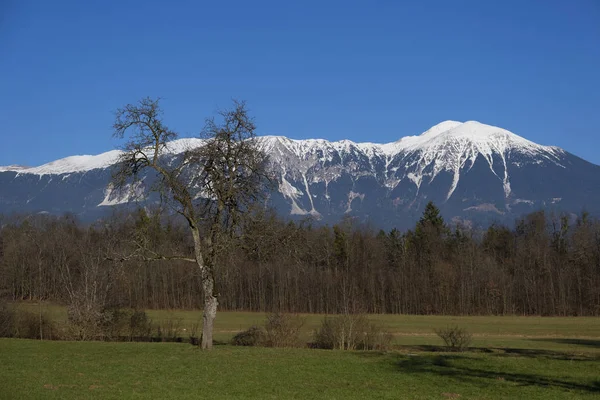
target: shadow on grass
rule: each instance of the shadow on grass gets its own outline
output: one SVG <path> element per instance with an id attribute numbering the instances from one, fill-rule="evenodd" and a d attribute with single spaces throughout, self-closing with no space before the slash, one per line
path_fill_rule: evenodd
<path id="1" fill-rule="evenodd" d="M 467 352 L 476 353 L 492 354 L 498 357 L 521 357 L 542 359 L 570 361 L 600 361 L 600 354 L 584 354 L 550 350 L 540 349 L 529 349 L 501 347 L 470 347 Z M 448 352 L 448 349 L 442 346 L 424 345 L 408 345 L 398 347 L 405 352 L 413 352 L 417 353 L 424 352 Z"/>
<path id="2" fill-rule="evenodd" d="M 578 345 L 596 348 L 600 348 L 600 340 L 589 339 L 567 338 L 536 338 L 534 339 L 530 339 L 531 341 L 544 342 L 556 343 L 561 344 L 567 344 Z"/>
<path id="3" fill-rule="evenodd" d="M 600 361 L 600 355 L 596 354 L 586 354 L 565 352 L 549 350 L 539 349 L 506 348 L 497 348 L 492 350 L 496 351 L 498 356 L 504 357 L 517 356 L 530 358 L 545 359 L 572 361 Z"/>
<path id="4" fill-rule="evenodd" d="M 487 385 L 495 381 L 509 381 L 525 386 L 535 386 L 547 388 L 556 388 L 593 393 L 600 393 L 600 381 L 595 381 L 590 384 L 586 384 L 553 378 L 535 374 L 510 372 L 499 372 L 463 365 L 468 362 L 476 364 L 478 359 L 456 354 L 446 354 L 442 355 L 425 355 L 403 356 L 395 360 L 395 364 L 402 373 L 411 374 L 432 374 L 458 380 L 462 382 L 471 382 L 476 385 Z"/>

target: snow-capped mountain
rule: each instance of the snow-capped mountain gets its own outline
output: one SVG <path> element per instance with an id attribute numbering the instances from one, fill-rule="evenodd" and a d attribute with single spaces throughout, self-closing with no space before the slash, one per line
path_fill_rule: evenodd
<path id="1" fill-rule="evenodd" d="M 426 203 L 431 200 L 440 206 L 446 218 L 487 222 L 498 220 L 511 222 L 517 216 L 541 208 L 577 213 L 584 210 L 600 214 L 600 166 L 589 163 L 559 148 L 539 145 L 503 129 L 473 121 L 463 122 L 445 121 L 417 136 L 405 137 L 393 143 L 381 144 L 345 141 L 331 142 L 322 139 L 294 140 L 278 136 L 265 136 L 258 138 L 259 144 L 270 156 L 270 167 L 277 178 L 278 185 L 270 197 L 272 205 L 284 216 L 303 217 L 311 216 L 316 220 L 333 223 L 348 215 L 378 227 L 409 227 L 417 219 Z M 95 218 L 107 213 L 110 206 L 127 202 L 114 196 L 109 185 L 111 167 L 118 157 L 119 151 L 115 150 L 95 156 L 72 156 L 34 168 L 18 167 L 0 167 L 0 213 L 45 211 L 53 213 L 73 212 L 85 219 Z M 181 139 L 170 143 L 168 152 L 175 155 L 187 148 L 203 145 L 201 139 Z M 144 186 L 135 189 L 143 194 Z"/>

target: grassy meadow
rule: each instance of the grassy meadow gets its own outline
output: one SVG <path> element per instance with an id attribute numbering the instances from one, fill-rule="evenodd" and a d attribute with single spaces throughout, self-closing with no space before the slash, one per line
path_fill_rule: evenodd
<path id="1" fill-rule="evenodd" d="M 577 341 L 583 339 L 600 339 L 600 318 L 590 317 L 555 317 L 487 316 L 435 316 L 378 314 L 369 316 L 369 319 L 382 325 L 394 335 L 394 346 L 438 346 L 444 344 L 433 330 L 455 325 L 467 328 L 473 335 L 473 347 L 488 348 L 492 347 L 534 349 L 547 349 L 576 352 L 582 349 L 600 354 L 600 347 L 580 346 Z M 266 313 L 248 312 L 231 312 L 223 311 L 216 314 L 214 340 L 223 343 L 227 342 L 238 332 L 244 330 L 253 325 L 262 325 L 266 317 Z M 147 314 L 155 322 L 173 321 L 180 327 L 182 336 L 187 336 L 195 325 L 200 326 L 202 314 L 200 310 L 146 310 Z M 301 335 L 307 342 L 311 340 L 314 331 L 322 321 L 325 315 L 311 314 L 300 314 L 305 320 Z M 67 308 L 53 304 L 42 303 L 42 312 L 47 313 L 54 321 L 67 322 Z M 18 307 L 36 314 L 39 309 L 38 303 L 22 303 Z"/>
<path id="2" fill-rule="evenodd" d="M 168 399 L 205 398 L 308 399 L 313 398 L 336 399 L 371 398 L 392 399 L 516 399 L 598 398 L 600 394 L 600 318 L 484 317 L 373 315 L 371 319 L 378 322 L 394 334 L 394 349 L 388 352 L 344 351 L 302 349 L 247 348 L 221 344 L 208 353 L 186 343 L 132 343 L 41 341 L 18 339 L 0 339 L 0 399 L 140 399 L 153 398 Z M 220 312 L 216 319 L 215 340 L 224 344 L 237 332 L 264 321 L 265 314 L 244 312 Z M 458 324 L 474 334 L 470 351 L 459 353 L 440 352 L 441 341 L 432 330 Z M 147 311 L 154 321 L 176 320 L 185 335 L 201 318 L 199 311 Z M 324 316 L 306 314 L 303 335 L 308 340 Z M 63 307 L 43 304 L 43 310 L 58 321 L 67 318 Z M 37 312 L 38 304 L 20 304 L 23 308 Z"/>

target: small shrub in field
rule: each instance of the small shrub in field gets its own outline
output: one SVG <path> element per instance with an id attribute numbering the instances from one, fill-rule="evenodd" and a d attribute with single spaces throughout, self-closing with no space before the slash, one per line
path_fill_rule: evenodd
<path id="1" fill-rule="evenodd" d="M 129 336 L 131 341 L 135 339 L 140 340 L 149 339 L 152 329 L 152 321 L 147 315 L 145 311 L 135 310 L 131 315 L 129 319 Z"/>
<path id="2" fill-rule="evenodd" d="M 15 337 L 31 339 L 44 339 L 48 340 L 59 339 L 59 333 L 57 328 L 53 321 L 45 314 L 35 314 L 33 313 L 20 311 L 16 313 L 15 323 Z"/>
<path id="3" fill-rule="evenodd" d="M 151 335 L 152 327 L 151 321 L 144 311 L 119 308 L 109 308 L 101 310 L 94 308 L 87 309 L 83 307 L 69 307 L 69 323 L 74 339 L 83 340 L 105 340 L 110 341 L 117 340 L 140 341 L 149 340 Z"/>
<path id="4" fill-rule="evenodd" d="M 267 319 L 265 325 L 265 345 L 269 347 L 300 347 L 302 344 L 299 337 L 300 331 L 304 324 L 305 320 L 297 315 L 286 314 L 282 313 L 272 313 L 267 316 Z"/>
<path id="5" fill-rule="evenodd" d="M 92 340 L 102 338 L 106 330 L 107 320 L 111 319 L 110 315 L 104 312 L 99 306 L 77 301 L 73 301 L 67 308 L 69 327 L 72 338 L 76 340 Z"/>
<path id="6" fill-rule="evenodd" d="M 463 351 L 468 348 L 471 343 L 472 339 L 472 335 L 466 330 L 457 326 L 450 326 L 442 329 L 435 330 L 436 334 L 443 340 L 447 348 L 451 351 Z"/>
<path id="7" fill-rule="evenodd" d="M 12 337 L 30 339 L 41 339 L 54 340 L 62 338 L 63 334 L 59 330 L 57 326 L 46 313 L 39 314 L 20 310 L 4 302 L 0 304 L 0 337 Z"/>
<path id="8" fill-rule="evenodd" d="M 116 308 L 104 310 L 101 314 L 102 323 L 101 326 L 101 337 L 105 340 L 118 340 L 141 341 L 149 340 L 151 335 L 152 327 L 151 320 L 144 311 Z"/>
<path id="9" fill-rule="evenodd" d="M 170 319 L 161 322 L 155 325 L 156 332 L 155 337 L 158 341 L 171 342 L 180 340 L 182 329 L 182 321 L 179 317 L 178 319 Z"/>
<path id="10" fill-rule="evenodd" d="M 0 302 L 0 337 L 13 337 L 15 333 L 16 315 L 15 310 L 11 307 L 5 302 Z"/>
<path id="11" fill-rule="evenodd" d="M 317 348 L 328 349 L 340 348 L 342 343 L 345 341 L 345 337 L 342 337 L 342 324 L 339 317 L 325 317 L 322 322 L 320 327 L 314 332 L 314 344 Z"/>
<path id="12" fill-rule="evenodd" d="M 189 337 L 190 344 L 195 345 L 193 346 L 198 346 L 200 342 L 199 338 L 198 333 L 200 326 L 199 322 L 195 322 L 191 327 Z"/>
<path id="13" fill-rule="evenodd" d="M 391 345 L 394 336 L 383 327 L 379 325 L 374 323 L 370 323 L 368 329 L 365 333 L 364 339 L 362 343 L 360 348 L 363 350 L 374 350 L 385 351 L 389 349 Z"/>
<path id="14" fill-rule="evenodd" d="M 370 322 L 367 317 L 361 314 L 344 314 L 333 317 L 325 317 L 320 326 L 314 333 L 314 343 L 315 347 L 326 349 L 353 350 L 388 350 L 392 340 L 392 335 L 379 325 Z"/>
<path id="15" fill-rule="evenodd" d="M 238 346 L 259 346 L 264 344 L 266 339 L 266 334 L 263 328 L 255 326 L 250 327 L 250 328 L 235 335 L 232 340 L 232 344 Z"/>
<path id="16" fill-rule="evenodd" d="M 129 321 L 132 315 L 132 311 L 127 309 L 113 308 L 111 309 L 106 309 L 100 313 L 101 325 L 98 331 L 98 338 L 101 338 L 105 340 L 116 340 L 125 336 L 129 336 L 128 328 L 129 326 Z"/>

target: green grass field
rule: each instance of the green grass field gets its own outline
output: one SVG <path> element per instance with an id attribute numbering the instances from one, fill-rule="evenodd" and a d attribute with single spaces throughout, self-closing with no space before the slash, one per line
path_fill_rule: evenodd
<path id="1" fill-rule="evenodd" d="M 560 317 L 480 316 L 475 317 L 396 315 L 370 315 L 370 319 L 379 323 L 394 334 L 394 344 L 400 346 L 409 346 L 426 345 L 437 346 L 443 343 L 433 331 L 451 325 L 456 325 L 467 328 L 473 335 L 472 346 L 490 348 L 550 349 L 559 351 L 576 352 L 583 350 L 600 354 L 600 347 L 578 345 L 577 340 L 596 339 L 600 340 L 600 318 L 588 317 Z M 219 312 L 216 318 L 214 340 L 221 342 L 228 342 L 234 334 L 251 326 L 263 324 L 266 314 L 253 312 Z M 201 323 L 201 311 L 171 310 L 147 310 L 147 314 L 156 322 L 171 320 L 177 321 L 181 328 L 183 337 L 192 330 L 193 325 Z M 302 334 L 304 340 L 309 341 L 313 333 L 325 316 L 306 313 Z M 67 317 L 66 309 L 62 306 L 42 303 L 42 310 L 58 322 L 66 322 Z M 38 313 L 38 303 L 22 303 L 18 305 L 22 310 Z"/>
<path id="2" fill-rule="evenodd" d="M 308 349 L 243 348 L 218 344 L 212 352 L 204 352 L 186 343 L 126 343 L 38 341 L 0 338 L 0 399 L 110 399 L 149 398 L 168 399 L 205 398 L 308 399 L 312 398 L 341 399 L 353 398 L 434 399 L 456 398 L 467 399 L 551 399 L 600 397 L 600 318 L 484 317 L 459 317 L 376 315 L 370 317 L 388 328 L 394 335 L 394 350 L 387 352 L 348 352 Z M 471 351 L 459 354 L 431 351 L 442 344 L 432 329 L 458 324 L 474 334 Z M 262 324 L 266 315 L 259 313 L 219 312 L 216 322 L 216 340 L 226 342 L 237 332 L 253 324 Z M 201 318 L 199 311 L 148 311 L 154 321 L 176 320 L 186 332 Z M 308 340 L 323 316 L 307 314 L 303 334 Z M 44 311 L 58 321 L 66 319 L 64 307 L 43 304 Z M 38 309 L 36 304 L 20 304 L 22 308 Z"/>
<path id="3" fill-rule="evenodd" d="M 5 399 L 222 399 L 234 398 L 279 399 L 298 398 L 355 399 L 442 399 L 446 398 L 519 399 L 597 398 L 600 393 L 600 361 L 591 354 L 575 356 L 552 351 L 519 353 L 496 352 L 492 353 L 410 353 L 395 351 L 386 353 L 368 352 L 349 352 L 303 349 L 279 349 L 218 346 L 211 352 L 203 352 L 187 344 L 157 343 L 52 342 L 11 339 L 0 339 L 0 398 Z"/>

